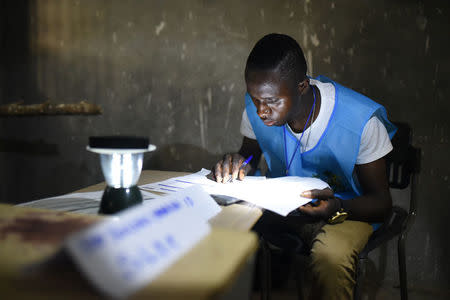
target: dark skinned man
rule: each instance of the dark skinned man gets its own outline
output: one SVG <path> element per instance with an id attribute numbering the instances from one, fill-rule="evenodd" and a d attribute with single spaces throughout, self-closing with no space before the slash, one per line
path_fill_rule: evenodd
<path id="1" fill-rule="evenodd" d="M 241 125 L 241 132 L 244 136 L 242 145 L 238 153 L 227 154 L 214 166 L 212 174 L 216 181 L 225 183 L 231 178 L 241 178 L 255 171 L 263 153 L 268 167 L 267 177 L 289 176 L 318 177 L 327 182 L 333 189 L 305 191 L 301 195 L 318 201 L 304 205 L 285 218 L 266 211 L 258 223 L 260 228 L 287 228 L 304 216 L 322 221 L 325 225 L 308 242 L 311 246 L 311 273 L 314 278 L 311 299 L 352 299 L 357 255 L 363 248 L 378 222 L 382 222 L 389 213 L 392 206 L 386 175 L 384 156 L 393 149 L 390 141 L 396 129 L 387 119 L 386 112 L 381 105 L 323 76 L 313 79 L 306 76 L 307 66 L 302 50 L 295 40 L 288 36 L 279 34 L 268 34 L 257 42 L 247 60 L 245 78 L 247 87 L 246 104 Z M 240 170 L 242 164 L 249 155 L 254 155 L 250 163 Z"/>

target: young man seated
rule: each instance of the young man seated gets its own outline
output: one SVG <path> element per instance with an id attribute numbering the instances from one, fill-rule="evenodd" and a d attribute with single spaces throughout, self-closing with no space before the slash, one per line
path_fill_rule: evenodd
<path id="1" fill-rule="evenodd" d="M 283 223 L 287 224 L 296 230 L 296 221 L 307 215 L 309 219 L 321 220 L 324 225 L 307 243 L 311 246 L 311 273 L 314 278 L 311 299 L 352 299 L 358 253 L 363 249 L 378 222 L 382 222 L 389 213 L 392 206 L 386 175 L 384 156 L 392 150 L 391 140 L 396 128 L 388 121 L 384 107 L 366 97 L 323 76 L 314 79 L 307 76 L 307 65 L 302 49 L 293 38 L 280 34 L 268 34 L 258 41 L 248 57 L 245 72 L 247 91 L 245 98 L 245 109 L 242 116 L 241 132 L 244 136 L 242 145 L 238 153 L 226 154 L 215 166 L 212 173 L 217 182 L 227 182 L 230 178 L 241 179 L 246 175 L 255 171 L 263 153 L 268 167 L 266 177 L 291 176 L 318 177 L 327 182 L 333 189 L 305 191 L 301 195 L 318 201 L 303 206 L 286 218 L 265 213 L 259 222 L 259 228 L 274 228 Z M 252 161 L 241 169 L 242 163 L 252 154 Z"/>

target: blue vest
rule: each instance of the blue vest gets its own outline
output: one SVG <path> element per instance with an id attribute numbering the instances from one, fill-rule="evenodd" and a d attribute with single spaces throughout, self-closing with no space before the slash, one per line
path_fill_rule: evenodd
<path id="1" fill-rule="evenodd" d="M 372 100 L 323 76 L 318 76 L 315 80 L 332 83 L 335 88 L 335 105 L 327 127 L 314 148 L 302 153 L 298 149 L 292 161 L 288 175 L 306 177 L 317 177 L 327 182 L 333 189 L 336 195 L 343 199 L 350 199 L 362 194 L 360 186 L 354 179 L 352 175 L 359 150 L 361 136 L 365 125 L 372 116 L 376 116 L 384 123 L 391 139 L 396 131 L 396 127 L 388 121 L 385 108 Z M 260 147 L 264 154 L 268 167 L 267 177 L 278 177 L 286 175 L 285 140 L 288 161 L 290 161 L 297 145 L 297 139 L 290 131 L 286 130 L 286 139 L 284 139 L 284 126 L 266 126 L 256 113 L 256 108 L 247 93 L 245 98 L 247 114 Z"/>

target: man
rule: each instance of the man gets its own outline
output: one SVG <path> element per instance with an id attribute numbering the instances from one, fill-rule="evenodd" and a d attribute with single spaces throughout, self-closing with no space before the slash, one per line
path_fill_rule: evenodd
<path id="1" fill-rule="evenodd" d="M 306 77 L 307 65 L 302 50 L 296 41 L 287 35 L 269 34 L 257 42 L 248 58 L 245 71 L 247 91 L 241 126 L 241 132 L 244 136 L 242 145 L 238 153 L 228 154 L 216 164 L 212 172 L 216 181 L 225 183 L 231 178 L 242 178 L 249 173 L 255 172 L 262 154 L 266 160 L 268 169 L 266 177 L 293 176 L 318 177 L 329 183 L 332 189 L 306 191 L 301 195 L 318 201 L 297 208 L 301 215 L 323 220 L 325 224 L 311 242 L 311 270 L 314 277 L 313 298 L 318 299 L 352 299 L 357 255 L 363 248 L 373 231 L 371 223 L 382 222 L 389 212 L 392 206 L 386 175 L 384 156 L 392 150 L 391 139 L 396 129 L 388 120 L 384 108 L 366 97 L 340 85 L 323 76 L 314 79 Z M 253 158 L 249 164 L 241 168 L 243 163 L 252 154 Z M 288 222 L 288 218 L 279 217 L 276 222 Z"/>

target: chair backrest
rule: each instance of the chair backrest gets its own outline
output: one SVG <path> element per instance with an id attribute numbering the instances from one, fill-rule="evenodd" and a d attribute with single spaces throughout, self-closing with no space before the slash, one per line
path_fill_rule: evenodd
<path id="1" fill-rule="evenodd" d="M 409 203 L 409 215 L 410 217 L 407 223 L 411 224 L 412 220 L 416 214 L 416 203 L 415 190 L 417 175 L 420 170 L 420 165 L 421 153 L 420 149 L 413 147 L 411 143 L 412 139 L 412 133 L 411 128 L 407 123 L 394 122 L 398 129 L 392 140 L 392 142 L 394 149 L 386 157 L 386 170 L 390 188 L 397 189 L 401 189 L 410 188 Z"/>
<path id="2" fill-rule="evenodd" d="M 389 185 L 391 188 L 402 189 L 407 188 L 410 184 L 413 175 L 418 173 L 420 168 L 420 150 L 411 145 L 411 138 L 412 134 L 410 126 L 405 123 L 398 123 L 394 122 L 398 129 L 392 140 L 392 142 L 394 149 L 386 156 L 387 170 Z"/>
<path id="3" fill-rule="evenodd" d="M 416 176 L 419 171 L 420 161 L 420 150 L 411 145 L 411 129 L 406 123 L 393 123 L 399 128 L 392 141 L 394 149 L 385 157 L 386 163 L 387 175 L 390 188 L 395 190 L 399 190 L 397 194 L 405 195 L 408 199 L 409 205 L 409 211 L 398 206 L 394 205 L 390 216 L 377 231 L 375 231 L 365 248 L 360 254 L 360 258 L 367 258 L 368 253 L 385 241 L 389 240 L 400 233 L 408 230 L 412 224 L 416 215 L 416 198 L 415 196 Z"/>

